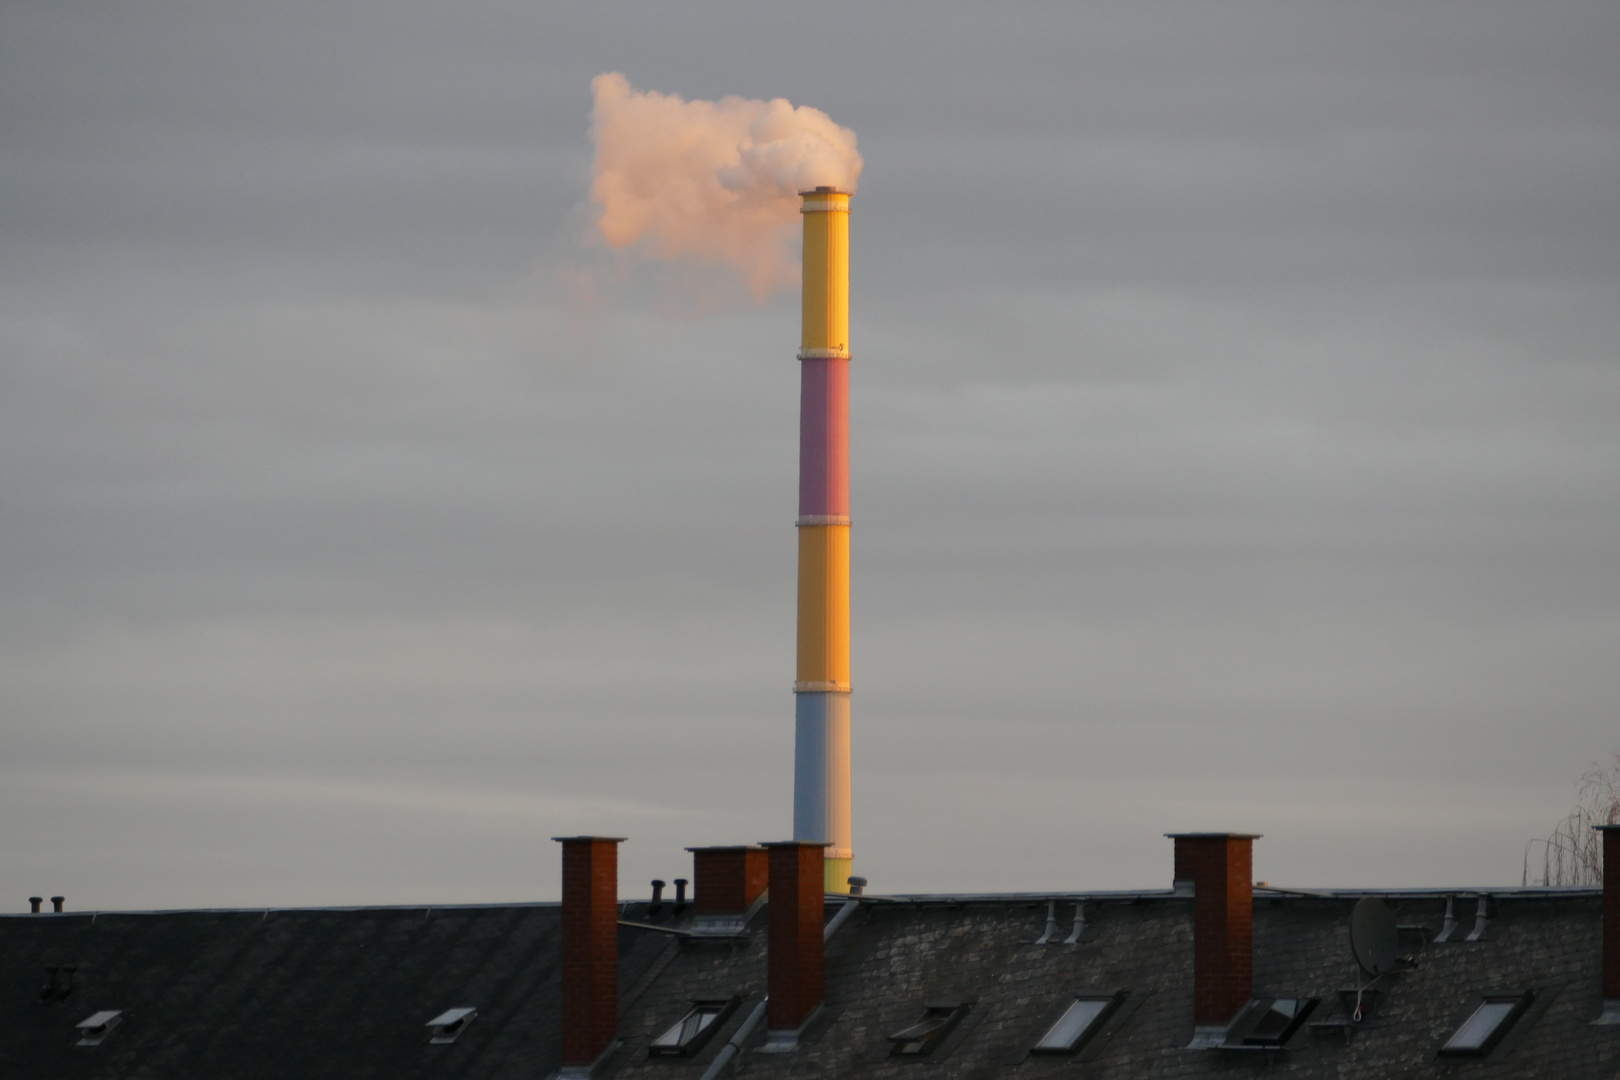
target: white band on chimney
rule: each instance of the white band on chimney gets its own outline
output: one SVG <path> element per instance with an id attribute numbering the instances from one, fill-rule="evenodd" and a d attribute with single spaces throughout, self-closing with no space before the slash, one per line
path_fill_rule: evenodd
<path id="1" fill-rule="evenodd" d="M 846 201 L 808 200 L 802 204 L 801 213 L 822 212 L 840 212 L 847 213 L 851 211 L 846 195 Z"/>
<path id="2" fill-rule="evenodd" d="M 801 360 L 816 359 L 840 359 L 847 360 L 851 358 L 850 352 L 846 346 L 840 346 L 836 348 L 801 348 L 797 354 L 797 359 Z"/>
<path id="3" fill-rule="evenodd" d="M 825 692 L 838 693 L 848 693 L 852 692 L 851 684 L 833 681 L 803 681 L 794 683 L 793 693 L 821 693 Z"/>
<path id="4" fill-rule="evenodd" d="M 816 526 L 843 526 L 847 527 L 851 525 L 851 520 L 849 516 L 841 515 L 805 515 L 797 518 L 795 523 L 797 527 Z"/>

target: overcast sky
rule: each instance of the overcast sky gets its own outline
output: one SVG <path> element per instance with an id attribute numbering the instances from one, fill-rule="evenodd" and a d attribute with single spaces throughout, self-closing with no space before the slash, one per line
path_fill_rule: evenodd
<path id="1" fill-rule="evenodd" d="M 1620 7 L 1611 1 L 1515 3 L 622 4 L 88 0 L 0 5 L 0 910 L 59 892 L 76 908 L 554 899 L 560 834 L 624 834 L 621 893 L 690 871 L 683 846 L 785 838 L 791 827 L 798 304 L 791 290 L 758 307 L 722 275 L 681 268 L 614 269 L 589 239 L 590 79 L 606 70 L 683 97 L 787 97 L 855 130 L 866 163 L 852 221 L 855 866 L 880 892 L 1168 887 L 1171 830 L 1257 831 L 1256 876 L 1302 886 L 1518 884 L 1524 843 L 1558 823 L 1587 764 L 1620 750 L 1620 65 Z"/>

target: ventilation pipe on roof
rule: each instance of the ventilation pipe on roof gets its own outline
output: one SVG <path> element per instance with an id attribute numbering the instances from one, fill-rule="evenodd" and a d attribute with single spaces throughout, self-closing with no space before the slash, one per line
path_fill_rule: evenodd
<path id="1" fill-rule="evenodd" d="M 1620 823 L 1597 827 L 1602 834 L 1603 854 L 1602 947 L 1602 986 L 1603 1008 L 1597 1023 L 1605 1025 L 1620 1025 Z"/>
<path id="2" fill-rule="evenodd" d="M 672 913 L 677 916 L 683 913 L 687 906 L 686 888 L 689 880 L 685 878 L 675 878 L 674 882 L 676 893 L 674 905 Z"/>
<path id="3" fill-rule="evenodd" d="M 41 906 L 43 902 L 43 897 L 34 896 L 29 898 L 30 909 L 31 913 L 37 914 L 41 912 Z"/>
<path id="4" fill-rule="evenodd" d="M 1076 901 L 1073 929 L 1069 937 L 1064 940 L 1063 944 L 1070 946 L 1077 946 L 1086 930 L 1087 925 L 1085 917 L 1085 905 L 1083 901 Z"/>
<path id="5" fill-rule="evenodd" d="M 796 1050 L 799 1036 L 823 1003 L 826 842 L 789 841 L 767 844 L 772 897 L 769 907 L 768 952 L 768 1019 L 767 1042 L 760 1052 L 777 1053 Z"/>
<path id="6" fill-rule="evenodd" d="M 617 1044 L 618 971 L 617 846 L 624 838 L 582 836 L 553 838 L 563 844 L 561 932 L 561 1080 L 586 1080 Z"/>
<path id="7" fill-rule="evenodd" d="M 1441 931 L 1434 938 L 1434 943 L 1443 943 L 1448 942 L 1458 926 L 1458 922 L 1455 916 L 1455 897 L 1447 895 Z"/>
<path id="8" fill-rule="evenodd" d="M 64 910 L 65 898 L 62 896 L 54 896 L 50 898 L 53 906 L 53 912 L 61 914 Z"/>
<path id="9" fill-rule="evenodd" d="M 1190 1048 L 1206 1048 L 1223 1042 L 1229 1024 L 1251 997 L 1253 977 L 1252 936 L 1253 914 L 1252 843 L 1258 834 L 1196 833 L 1168 834 L 1174 841 L 1174 878 L 1177 893 L 1184 895 L 1190 885 L 1193 901 L 1194 958 L 1194 1036 Z"/>

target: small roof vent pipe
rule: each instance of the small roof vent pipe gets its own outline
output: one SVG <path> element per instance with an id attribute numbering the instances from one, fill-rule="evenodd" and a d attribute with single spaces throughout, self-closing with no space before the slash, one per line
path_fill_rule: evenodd
<path id="1" fill-rule="evenodd" d="M 868 882 L 866 878 L 859 876 L 850 876 L 847 880 L 848 885 L 850 886 L 849 893 L 852 897 L 862 895 Z"/>
<path id="2" fill-rule="evenodd" d="M 54 913 L 62 913 L 64 909 L 65 898 L 62 896 L 54 896 L 50 898 L 53 906 Z"/>
<path id="3" fill-rule="evenodd" d="M 673 914 L 679 915 L 685 911 L 687 905 L 686 890 L 689 879 L 681 878 L 675 878 L 674 883 L 676 891 Z"/>
<path id="4" fill-rule="evenodd" d="M 29 898 L 30 909 L 31 913 L 37 914 L 41 912 L 41 906 L 43 902 L 43 897 L 34 896 Z"/>
<path id="5" fill-rule="evenodd" d="M 660 913 L 663 906 L 662 895 L 666 882 L 660 879 L 653 879 L 651 883 L 652 891 L 652 898 L 647 911 L 647 916 L 651 917 Z"/>

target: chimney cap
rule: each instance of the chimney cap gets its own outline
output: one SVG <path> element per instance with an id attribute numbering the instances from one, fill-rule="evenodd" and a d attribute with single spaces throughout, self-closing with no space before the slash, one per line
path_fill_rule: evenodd
<path id="1" fill-rule="evenodd" d="M 618 837 L 587 835 L 580 836 L 567 836 L 551 837 L 553 841 L 562 843 L 577 842 L 623 842 L 628 838 Z"/>
<path id="2" fill-rule="evenodd" d="M 1596 831 L 1604 832 L 1612 830 L 1620 830 L 1620 823 L 1614 823 L 1610 824 L 1603 824 L 1591 826 Z"/>
<path id="3" fill-rule="evenodd" d="M 750 845 L 720 845 L 687 847 L 683 850 L 694 853 L 701 852 L 731 852 L 764 850 L 762 846 L 757 844 Z"/>
<path id="4" fill-rule="evenodd" d="M 811 847 L 828 848 L 834 846 L 833 842 L 826 841 L 785 840 L 787 841 L 763 841 L 759 846 L 767 849 L 793 847 Z"/>
<path id="5" fill-rule="evenodd" d="M 1264 834 L 1255 834 L 1232 832 L 1187 832 L 1185 833 L 1165 833 L 1166 838 L 1177 839 L 1260 839 Z"/>

